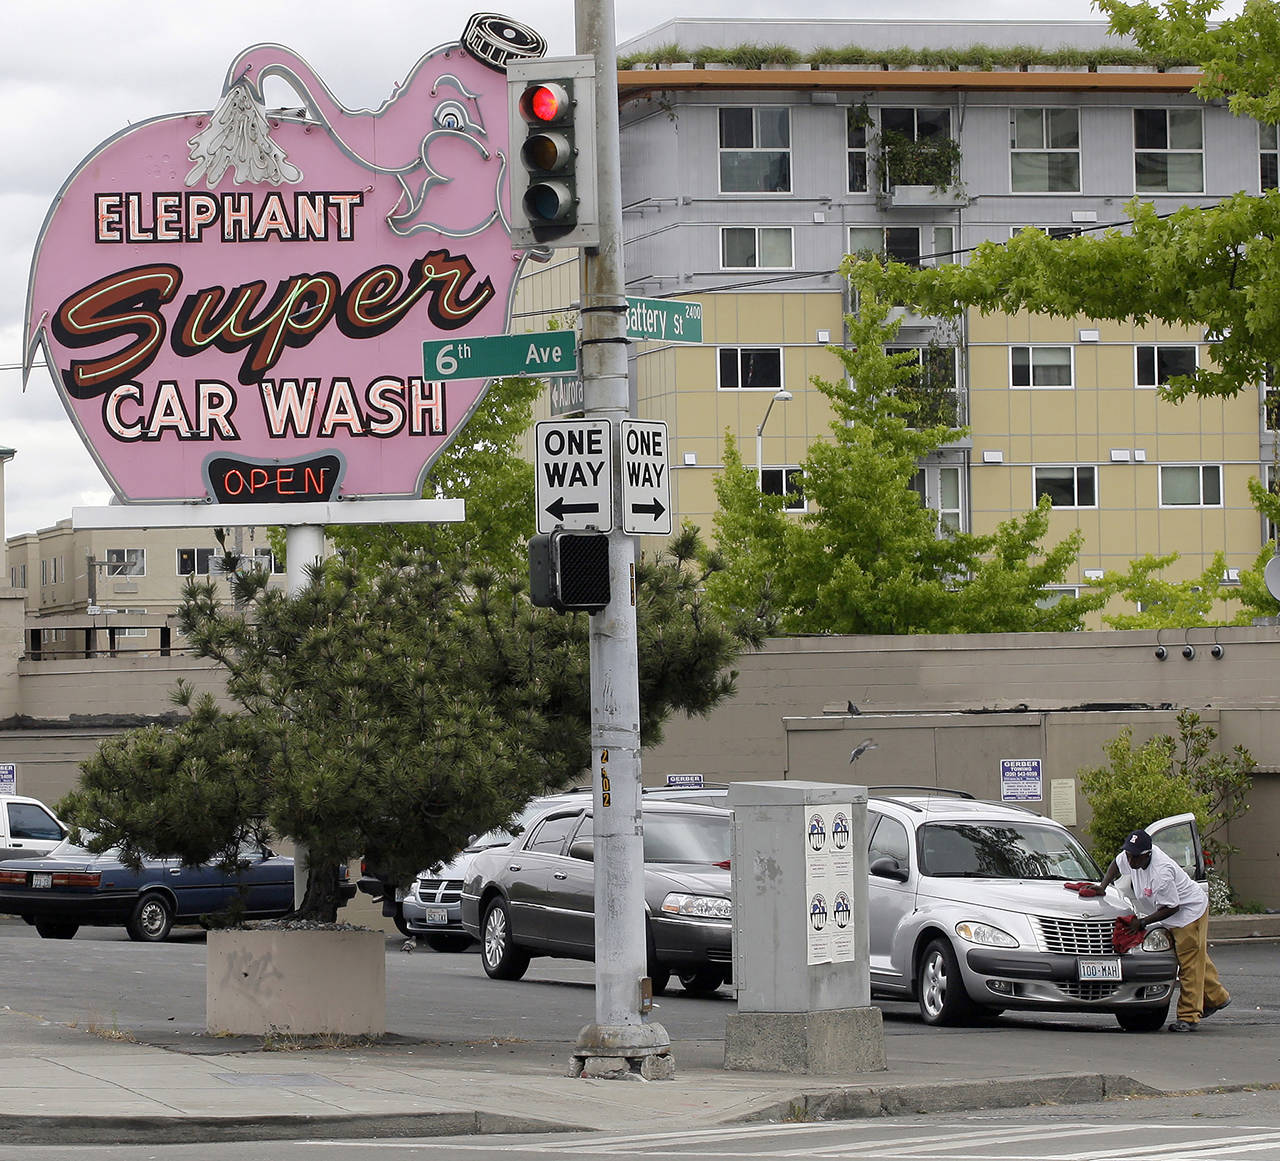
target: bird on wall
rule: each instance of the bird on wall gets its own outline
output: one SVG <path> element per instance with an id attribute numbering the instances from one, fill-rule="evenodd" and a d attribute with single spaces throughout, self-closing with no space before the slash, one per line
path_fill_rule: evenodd
<path id="1" fill-rule="evenodd" d="M 871 739 L 865 739 L 853 748 L 850 757 L 850 765 L 858 759 L 865 753 L 878 748 L 877 743 Z"/>

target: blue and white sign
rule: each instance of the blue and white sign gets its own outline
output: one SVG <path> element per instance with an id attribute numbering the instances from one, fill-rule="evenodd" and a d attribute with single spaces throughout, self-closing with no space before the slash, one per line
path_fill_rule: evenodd
<path id="1" fill-rule="evenodd" d="M 806 845 L 806 929 L 807 961 L 809 965 L 850 962 L 854 959 L 854 930 L 851 900 L 854 896 L 854 864 L 851 840 L 852 807 L 847 805 L 809 807 L 806 813 L 805 835 Z"/>
<path id="2" fill-rule="evenodd" d="M 16 763 L 0 763 L 0 795 L 6 795 L 13 796 L 17 794 L 16 783 Z"/>
<path id="3" fill-rule="evenodd" d="M 1038 758 L 1008 758 L 1000 760 L 1001 801 L 1043 801 L 1043 792 L 1042 761 Z"/>
<path id="4" fill-rule="evenodd" d="M 690 789 L 702 789 L 704 785 L 704 775 L 697 773 L 687 773 L 685 774 L 666 774 L 665 784 L 667 788 Z"/>

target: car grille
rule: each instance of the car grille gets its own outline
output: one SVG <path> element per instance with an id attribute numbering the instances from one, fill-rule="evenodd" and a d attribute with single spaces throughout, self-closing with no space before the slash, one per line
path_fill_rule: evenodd
<path id="1" fill-rule="evenodd" d="M 1052 953 L 1062 953 L 1076 955 L 1115 955 L 1112 938 L 1113 921 L 1108 919 L 1072 920 L 1040 916 L 1036 918 L 1045 950 Z"/>
<path id="2" fill-rule="evenodd" d="M 1085 981 L 1081 982 L 1060 983 L 1056 986 L 1065 995 L 1075 1000 L 1086 1001 L 1102 1001 L 1108 999 L 1117 992 L 1119 985 L 1113 982 L 1097 981 Z"/>
<path id="3" fill-rule="evenodd" d="M 461 897 L 462 885 L 461 880 L 444 880 L 436 878 L 418 878 L 417 883 L 418 897 L 425 902 L 434 903 L 458 903 Z"/>

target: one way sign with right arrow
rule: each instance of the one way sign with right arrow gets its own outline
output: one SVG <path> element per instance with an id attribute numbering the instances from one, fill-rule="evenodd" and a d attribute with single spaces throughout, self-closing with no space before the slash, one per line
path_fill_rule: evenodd
<path id="1" fill-rule="evenodd" d="M 628 533 L 652 535 L 670 535 L 672 528 L 666 423 L 654 421 L 625 420 L 621 422 L 622 518 L 623 530 Z"/>
<path id="2" fill-rule="evenodd" d="M 611 453 L 611 428 L 609 420 L 557 420 L 537 422 L 536 426 L 536 511 L 538 533 L 550 533 L 558 527 L 573 530 L 595 529 L 607 532 L 613 529 Z"/>

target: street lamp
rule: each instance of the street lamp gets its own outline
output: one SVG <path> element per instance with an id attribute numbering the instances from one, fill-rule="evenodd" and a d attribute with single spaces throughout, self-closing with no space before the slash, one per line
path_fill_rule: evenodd
<path id="1" fill-rule="evenodd" d="M 774 403 L 791 401 L 793 397 L 792 393 L 782 388 L 772 396 L 761 421 L 756 430 L 756 444 L 757 478 L 758 490 L 763 492 L 763 463 L 762 459 L 763 439 L 763 432 Z"/>

